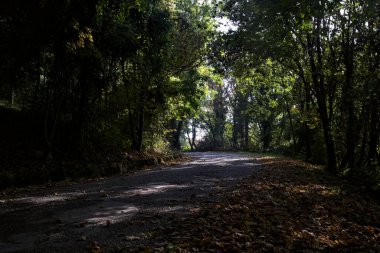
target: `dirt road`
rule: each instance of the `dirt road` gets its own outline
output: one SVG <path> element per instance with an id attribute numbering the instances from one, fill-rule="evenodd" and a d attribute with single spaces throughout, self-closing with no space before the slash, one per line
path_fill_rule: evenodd
<path id="1" fill-rule="evenodd" d="M 224 191 L 241 180 L 254 174 L 261 167 L 253 158 L 245 154 L 229 153 L 207 153 L 192 153 L 193 160 L 180 165 L 153 169 L 149 171 L 142 171 L 130 176 L 118 176 L 93 182 L 45 190 L 14 198 L 0 200 L 0 252 L 87 252 L 94 242 L 101 243 L 103 251 L 112 251 L 117 249 L 150 243 L 155 240 L 149 232 L 152 220 L 161 221 L 165 215 L 175 213 L 179 218 L 197 209 L 202 207 L 202 203 L 214 201 L 218 197 L 218 193 Z"/>

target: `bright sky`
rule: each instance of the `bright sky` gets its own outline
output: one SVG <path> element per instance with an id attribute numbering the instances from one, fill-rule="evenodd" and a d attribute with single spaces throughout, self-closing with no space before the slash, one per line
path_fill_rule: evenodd
<path id="1" fill-rule="evenodd" d="M 220 24 L 218 28 L 217 29 L 218 31 L 223 33 L 227 33 L 229 30 L 234 31 L 237 29 L 237 26 L 232 23 L 228 18 L 224 17 L 222 18 L 218 17 L 214 19 Z"/>
<path id="2" fill-rule="evenodd" d="M 215 20 L 220 24 L 218 28 L 217 27 L 217 31 L 224 33 L 226 33 L 230 30 L 235 31 L 237 28 L 229 19 L 225 17 L 221 18 L 220 17 L 216 17 Z M 212 2 L 209 0 L 198 0 L 198 4 L 202 4 L 206 2 L 208 3 Z"/>

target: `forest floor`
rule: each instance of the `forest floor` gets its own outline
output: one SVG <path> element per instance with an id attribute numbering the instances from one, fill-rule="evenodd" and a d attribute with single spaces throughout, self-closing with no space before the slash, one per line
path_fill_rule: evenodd
<path id="1" fill-rule="evenodd" d="M 307 251 L 380 252 L 380 203 L 366 194 L 362 188 L 350 185 L 343 180 L 325 173 L 320 167 L 289 159 L 268 157 L 243 153 L 193 153 L 192 160 L 179 165 L 138 172 L 129 176 L 119 176 L 62 187 L 58 187 L 14 195 L 3 196 L 0 200 L 0 252 L 206 252 L 250 252 L 257 251 L 272 252 Z"/>

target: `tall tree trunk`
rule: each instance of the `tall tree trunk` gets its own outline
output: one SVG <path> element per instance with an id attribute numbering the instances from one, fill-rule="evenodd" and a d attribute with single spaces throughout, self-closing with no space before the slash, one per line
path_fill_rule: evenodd
<path id="1" fill-rule="evenodd" d="M 181 148 L 180 138 L 183 126 L 183 120 L 179 120 L 173 119 L 169 121 L 169 129 L 173 130 L 172 131 L 169 135 L 169 139 L 170 145 L 172 149 L 180 150 Z"/>
<path id="2" fill-rule="evenodd" d="M 191 123 L 191 134 L 192 134 L 190 137 L 190 131 L 189 131 L 187 126 L 186 130 L 187 129 L 186 131 L 188 139 L 188 142 L 190 146 L 191 151 L 197 150 L 196 149 L 196 142 L 195 144 L 196 138 L 196 126 L 197 124 L 195 120 L 193 119 Z"/>
<path id="3" fill-rule="evenodd" d="M 134 145 L 136 147 L 134 147 L 136 151 L 141 151 L 142 149 L 143 140 L 145 115 L 145 98 L 142 97 L 140 102 L 140 106 L 138 116 L 138 122 L 136 132 L 136 141 Z"/>
<path id="4" fill-rule="evenodd" d="M 233 147 L 236 148 L 238 147 L 238 121 L 237 110 L 238 109 L 234 108 L 233 118 L 232 141 Z"/>
<path id="5" fill-rule="evenodd" d="M 379 100 L 378 102 L 376 97 L 373 101 L 372 99 L 371 108 L 371 115 L 369 133 L 369 137 L 368 156 L 368 160 L 371 160 L 377 158 L 378 154 L 377 150 L 379 141 L 380 129 L 380 116 L 379 105 L 380 107 Z"/>
<path id="6" fill-rule="evenodd" d="M 314 36 L 317 36 L 316 41 L 317 41 L 316 46 L 314 46 L 310 34 L 307 35 L 307 49 L 309 57 L 309 61 L 312 73 L 312 80 L 315 91 L 318 106 L 318 110 L 320 118 L 322 125 L 325 143 L 327 155 L 327 165 L 329 171 L 335 174 L 337 173 L 336 157 L 335 144 L 333 138 L 332 130 L 330 120 L 328 116 L 326 101 L 326 96 L 322 65 L 322 55 L 320 41 L 320 36 L 319 32 Z M 317 51 L 318 63 L 318 68 L 315 61 L 314 53 L 315 55 L 314 49 L 316 47 Z M 317 23 L 317 31 L 321 30 L 320 29 L 320 19 Z"/>
<path id="7" fill-rule="evenodd" d="M 244 115 L 244 149 L 247 150 L 249 149 L 249 117 L 248 115 Z"/>
<path id="8" fill-rule="evenodd" d="M 288 115 L 291 131 L 293 142 L 294 146 L 296 146 L 296 140 L 295 133 L 294 129 L 293 122 L 291 114 L 290 107 L 287 102 L 285 102 L 286 104 L 286 110 Z"/>
<path id="9" fill-rule="evenodd" d="M 354 62 L 353 53 L 353 48 L 350 33 L 350 27 L 347 27 L 346 32 L 346 36 L 343 43 L 343 54 L 345 69 L 345 81 L 342 93 L 343 105 L 343 115 L 347 114 L 346 117 L 346 131 L 345 135 L 346 153 L 342 160 L 341 166 L 342 168 L 347 167 L 352 170 L 355 169 L 355 151 L 357 143 L 358 137 L 357 120 L 354 109 L 354 99 L 353 80 Z"/>
<path id="10" fill-rule="evenodd" d="M 297 68 L 298 66 L 299 75 L 303 83 L 303 88 L 305 93 L 304 95 L 305 101 L 301 103 L 301 115 L 303 115 L 308 114 L 311 110 L 312 100 L 311 87 L 310 83 L 306 80 L 305 72 L 300 62 L 296 60 Z M 310 161 L 312 157 L 311 144 L 313 136 L 312 135 L 309 127 L 307 123 L 308 122 L 303 122 L 302 125 L 302 141 L 304 142 L 305 152 L 305 159 L 306 161 Z"/>
<path id="11" fill-rule="evenodd" d="M 272 123 L 270 120 L 266 120 L 261 123 L 262 133 L 261 141 L 262 139 L 263 151 L 265 152 L 269 150 L 270 145 L 272 138 Z"/>

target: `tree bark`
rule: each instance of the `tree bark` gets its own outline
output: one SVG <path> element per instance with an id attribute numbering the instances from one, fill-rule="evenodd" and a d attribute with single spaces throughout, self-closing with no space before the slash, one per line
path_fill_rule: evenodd
<path id="1" fill-rule="evenodd" d="M 350 29 L 351 28 L 347 27 L 345 32 L 346 36 L 343 40 L 343 54 L 345 69 L 345 82 L 343 88 L 342 94 L 343 104 L 343 110 L 342 114 L 345 115 L 346 113 L 346 130 L 345 137 L 346 151 L 345 155 L 342 160 L 341 166 L 342 168 L 347 167 L 352 170 L 355 169 L 355 151 L 357 144 L 358 137 L 357 120 L 354 109 L 354 102 L 353 77 L 354 65 L 353 46 L 351 42 Z"/>
<path id="2" fill-rule="evenodd" d="M 328 116 L 326 101 L 326 97 L 324 80 L 322 71 L 322 55 L 320 47 L 320 35 L 318 31 L 317 34 L 316 43 L 318 62 L 319 66 L 317 67 L 315 60 L 314 44 L 309 33 L 307 36 L 307 49 L 309 57 L 309 61 L 312 73 L 312 80 L 313 86 L 315 90 L 318 107 L 318 111 L 322 125 L 327 155 L 327 166 L 329 171 L 335 174 L 337 173 L 336 156 L 335 145 L 332 132 L 330 120 Z M 317 32 L 320 28 L 320 19 L 318 19 L 317 24 Z"/>

